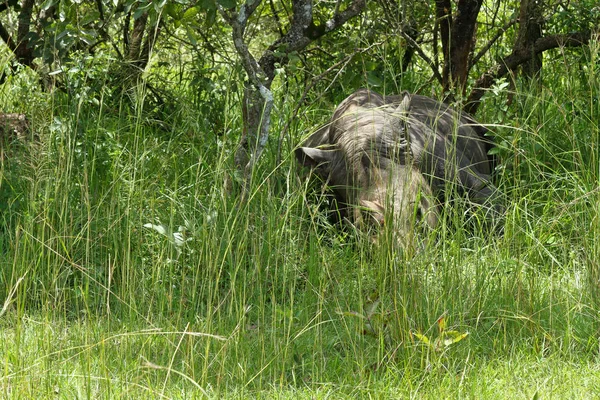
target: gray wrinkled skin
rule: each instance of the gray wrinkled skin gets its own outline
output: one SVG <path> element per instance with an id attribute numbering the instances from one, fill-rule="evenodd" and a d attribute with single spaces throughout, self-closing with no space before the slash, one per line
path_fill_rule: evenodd
<path id="1" fill-rule="evenodd" d="M 437 216 L 432 195 L 443 201 L 448 187 L 456 187 L 457 191 L 466 193 L 470 200 L 501 212 L 498 191 L 491 182 L 492 167 L 487 152 L 492 144 L 483 137 L 488 130 L 465 113 L 459 113 L 445 104 L 426 97 L 405 92 L 398 96 L 384 97 L 377 93 L 362 89 L 345 99 L 338 107 L 329 123 L 310 136 L 295 153 L 301 164 L 315 168 L 315 172 L 329 184 L 343 203 L 354 208 L 352 217 L 356 225 L 363 226 L 366 215 L 381 223 L 392 213 L 395 229 L 402 238 L 408 236 L 414 224 L 421 220 L 432 228 L 437 224 Z"/>

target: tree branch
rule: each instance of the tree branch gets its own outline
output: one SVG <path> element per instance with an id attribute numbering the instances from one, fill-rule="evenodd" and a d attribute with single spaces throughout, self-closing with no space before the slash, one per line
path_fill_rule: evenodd
<path id="1" fill-rule="evenodd" d="M 320 74 L 312 78 L 309 83 L 305 86 L 304 90 L 293 111 L 291 117 L 287 118 L 287 122 L 281 132 L 278 146 L 277 159 L 277 163 L 279 164 L 281 157 L 281 150 L 284 137 L 286 136 L 292 122 L 295 121 L 301 107 L 304 103 L 309 92 L 313 87 L 327 75 L 340 67 L 344 68 L 357 54 L 364 53 L 377 46 L 382 45 L 382 43 L 375 43 L 365 48 L 361 48 L 357 49 L 352 53 L 346 56 L 341 60 L 331 66 L 326 70 Z"/>
<path id="2" fill-rule="evenodd" d="M 263 54 L 259 62 L 267 76 L 273 77 L 275 62 L 284 63 L 288 55 L 293 52 L 297 52 L 302 50 L 312 42 L 318 39 L 326 34 L 339 28 L 350 19 L 362 13 L 366 6 L 366 0 L 353 0 L 351 4 L 344 10 L 340 12 L 336 12 L 332 18 L 319 25 L 315 25 L 313 19 L 313 7 L 312 0 L 293 0 L 293 13 L 292 24 L 286 34 L 282 37 L 274 42 Z"/>
<path id="3" fill-rule="evenodd" d="M 252 84 L 258 88 L 264 84 L 258 75 L 262 72 L 255 58 L 253 57 L 243 39 L 245 29 L 248 19 L 263 0 L 257 0 L 253 1 L 249 4 L 250 0 L 243 5 L 241 7 L 239 12 L 234 12 L 228 13 L 227 11 L 220 7 L 219 8 L 220 13 L 232 28 L 232 33 L 234 46 L 241 60 L 243 66 Z"/>
<path id="4" fill-rule="evenodd" d="M 130 45 L 129 40 L 129 30 L 131 15 L 131 11 L 130 11 L 126 14 L 122 29 L 123 43 L 123 54 L 127 55 L 129 52 Z"/>
<path id="5" fill-rule="evenodd" d="M 312 23 L 306 30 L 307 37 L 313 41 L 332 31 L 336 30 L 352 18 L 362 13 L 366 6 L 366 0 L 353 0 L 351 4 L 342 12 L 338 12 L 338 8 L 336 6 L 336 11 L 333 17 L 324 23 L 317 26 Z"/>
<path id="6" fill-rule="evenodd" d="M 472 58 L 469 64 L 469 70 L 482 58 L 496 41 L 512 26 L 517 22 L 517 19 L 512 19 L 504 25 L 488 43 Z"/>
<path id="7" fill-rule="evenodd" d="M 293 0 L 291 24 L 286 34 L 271 44 L 258 61 L 253 57 L 244 41 L 244 33 L 249 18 L 263 0 L 246 0 L 237 13 L 219 6 L 218 10 L 231 27 L 234 45 L 250 82 L 246 86 L 242 108 L 244 121 L 244 126 L 240 143 L 235 159 L 238 168 L 242 168 L 247 182 L 250 177 L 253 168 L 263 151 L 268 138 L 270 122 L 270 115 L 273 105 L 273 97 L 270 87 L 275 75 L 275 66 L 277 62 L 285 64 L 290 53 L 301 51 L 313 41 L 338 28 L 351 18 L 361 13 L 366 5 L 366 0 L 353 0 L 345 10 L 339 11 L 337 7 L 332 19 L 316 27 L 313 20 L 313 0 Z"/>
<path id="8" fill-rule="evenodd" d="M 97 9 L 99 13 L 99 17 L 103 24 L 105 21 L 102 0 L 96 0 Z"/>
<path id="9" fill-rule="evenodd" d="M 277 26 L 277 29 L 280 35 L 282 36 L 284 35 L 283 30 L 281 25 L 281 21 L 278 14 L 274 4 L 273 1 L 274 0 L 269 0 L 269 4 L 274 18 Z"/>
<path id="10" fill-rule="evenodd" d="M 400 33 L 405 40 L 406 40 L 410 47 L 412 47 L 419 55 L 430 67 L 434 76 L 439 83 L 443 85 L 443 78 L 436 66 L 433 60 L 430 59 L 424 52 L 415 40 L 414 40 L 407 34 L 403 31 L 400 31 Z"/>
<path id="11" fill-rule="evenodd" d="M 465 111 L 475 114 L 480 104 L 480 101 L 486 91 L 495 81 L 529 60 L 535 55 L 554 48 L 579 47 L 589 44 L 591 36 L 591 32 L 585 31 L 562 35 L 554 35 L 541 38 L 536 41 L 532 49 L 518 49 L 514 51 L 497 65 L 490 69 L 477 80 L 465 106 Z"/>
<path id="12" fill-rule="evenodd" d="M 147 21 L 148 19 L 148 13 L 144 12 L 135 20 L 130 42 L 129 51 L 127 55 L 129 61 L 136 65 L 140 65 L 140 60 L 142 48 L 142 44 Z"/>
<path id="13" fill-rule="evenodd" d="M 17 47 L 12 38 L 12 37 L 1 22 L 0 23 L 0 37 L 5 43 L 10 50 L 14 53 Z"/>
<path id="14" fill-rule="evenodd" d="M 249 115 L 257 104 L 245 104 L 255 98 L 250 92 L 250 88 L 247 87 L 245 97 L 246 101 L 243 105 L 244 123 L 240 145 L 235 157 L 238 168 L 243 168 L 246 182 L 250 179 L 254 166 L 262 153 L 267 142 L 270 124 L 270 115 L 273 105 L 273 95 L 269 88 L 272 79 L 267 76 L 252 55 L 243 39 L 243 36 L 248 19 L 256 9 L 262 0 L 248 0 L 240 9 L 238 13 L 229 13 L 219 6 L 220 12 L 232 28 L 234 46 L 240 58 L 245 71 L 252 85 L 260 94 L 264 103 L 261 116 Z M 259 132 L 248 132 L 253 127 L 249 127 L 248 118 L 259 117 L 261 122 L 256 124 L 259 128 Z M 256 136 L 254 143 L 250 143 L 254 150 L 249 153 L 247 147 L 249 143 L 248 135 Z"/>
<path id="15" fill-rule="evenodd" d="M 442 81 L 439 82 L 444 86 L 446 81 L 448 81 L 450 58 L 450 36 L 453 24 L 451 4 L 450 0 L 435 0 L 436 16 L 436 24 L 438 29 L 435 29 L 435 37 L 439 29 L 442 45 L 442 52 L 444 65 Z M 436 39 L 433 44 L 435 51 L 434 51 L 436 62 L 430 65 L 437 71 L 437 48 L 438 44 Z"/>

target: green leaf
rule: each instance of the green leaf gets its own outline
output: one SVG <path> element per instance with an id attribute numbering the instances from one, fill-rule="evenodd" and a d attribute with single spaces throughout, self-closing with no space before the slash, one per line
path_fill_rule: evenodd
<path id="1" fill-rule="evenodd" d="M 42 11 L 46 11 L 47 10 L 58 3 L 58 0 L 47 0 L 42 4 L 41 9 Z"/>
<path id="2" fill-rule="evenodd" d="M 488 152 L 488 155 L 496 155 L 500 153 L 501 152 L 501 148 L 497 146 L 494 146 L 496 147 L 492 147 Z"/>
<path id="3" fill-rule="evenodd" d="M 377 63 L 373 61 L 367 61 L 364 63 L 364 67 L 366 71 L 372 71 L 376 70 L 379 66 L 379 63 Z"/>
<path id="4" fill-rule="evenodd" d="M 175 20 L 176 20 L 180 19 L 179 14 L 180 6 L 175 3 L 171 2 L 166 5 L 164 9 L 167 15 Z"/>
<path id="5" fill-rule="evenodd" d="M 219 4 L 225 8 L 230 9 L 235 8 L 236 5 L 236 1 L 234 0 L 217 0 L 218 5 Z"/>
<path id="6" fill-rule="evenodd" d="M 137 8 L 133 14 L 133 16 L 135 20 L 139 19 L 142 15 L 150 9 L 152 5 L 152 3 L 149 3 L 145 5 Z"/>
<path id="7" fill-rule="evenodd" d="M 444 332 L 446 325 L 446 320 L 444 315 L 443 315 L 439 317 L 437 321 L 439 332 L 442 333 Z"/>
<path id="8" fill-rule="evenodd" d="M 200 7 L 201 8 L 205 10 L 216 10 L 216 4 L 215 0 L 200 0 L 198 4 Z"/>
<path id="9" fill-rule="evenodd" d="M 215 23 L 216 19 L 216 8 L 214 9 L 209 9 L 206 14 L 206 17 L 204 23 L 205 27 L 209 28 L 210 27 Z"/>
<path id="10" fill-rule="evenodd" d="M 187 10 L 184 13 L 181 19 L 182 19 L 183 22 L 188 22 L 194 19 L 200 11 L 201 10 L 197 7 L 192 7 Z"/>
<path id="11" fill-rule="evenodd" d="M 99 13 L 97 10 L 93 10 L 95 11 L 92 11 L 88 14 L 82 17 L 80 21 L 80 26 L 85 26 L 91 23 L 93 23 L 99 20 Z"/>
<path id="12" fill-rule="evenodd" d="M 413 332 L 413 335 L 419 339 L 422 342 L 428 345 L 430 345 L 430 341 L 428 337 L 422 334 L 415 332 Z"/>
<path id="13" fill-rule="evenodd" d="M 380 87 L 383 85 L 383 81 L 375 71 L 368 71 L 367 74 L 367 81 L 369 86 L 374 87 Z"/>
<path id="14" fill-rule="evenodd" d="M 198 41 L 197 38 L 196 34 L 193 29 L 192 29 L 188 26 L 185 27 L 188 40 L 195 46 L 196 46 Z"/>
<path id="15" fill-rule="evenodd" d="M 455 343 L 458 343 L 469 335 L 469 332 L 462 333 L 457 331 L 451 330 L 449 331 L 445 331 L 444 334 L 444 338 L 443 343 L 445 347 L 447 347 Z"/>
<path id="16" fill-rule="evenodd" d="M 155 0 L 151 3 L 153 3 L 154 8 L 157 13 L 161 13 L 160 12 L 166 4 L 167 2 L 167 0 Z"/>

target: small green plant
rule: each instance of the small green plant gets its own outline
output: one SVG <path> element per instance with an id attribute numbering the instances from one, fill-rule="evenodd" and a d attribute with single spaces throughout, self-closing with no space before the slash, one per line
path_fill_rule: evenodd
<path id="1" fill-rule="evenodd" d="M 432 336 L 431 338 L 419 332 L 411 332 L 411 336 L 414 337 L 427 347 L 434 352 L 441 352 L 451 346 L 465 339 L 469 334 L 469 332 L 462 332 L 455 330 L 447 330 L 446 327 L 447 323 L 445 313 L 437 319 L 438 332 L 438 336 L 434 338 Z"/>

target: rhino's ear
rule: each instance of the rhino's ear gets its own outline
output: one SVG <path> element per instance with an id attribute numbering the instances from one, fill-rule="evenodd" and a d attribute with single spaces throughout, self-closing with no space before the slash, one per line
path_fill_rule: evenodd
<path id="1" fill-rule="evenodd" d="M 332 162 L 335 156 L 334 151 L 330 150 L 323 150 L 315 148 L 309 147 L 300 147 L 295 150 L 295 154 L 298 161 L 304 166 L 313 168 L 325 164 Z"/>
<path id="2" fill-rule="evenodd" d="M 407 92 L 403 92 L 402 94 L 403 98 L 401 102 L 400 102 L 395 110 L 395 113 L 402 115 L 406 115 L 410 112 L 412 96 Z"/>

